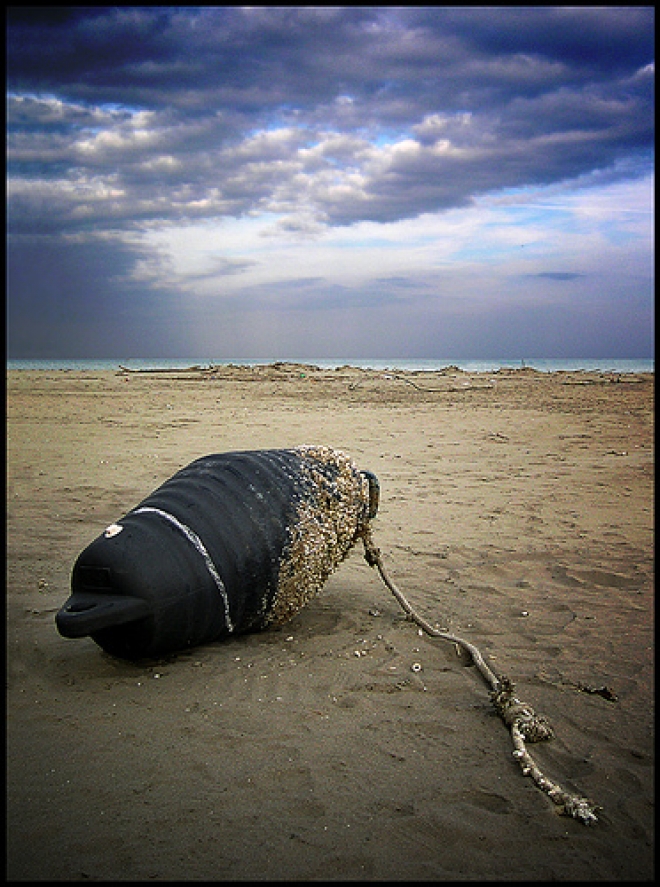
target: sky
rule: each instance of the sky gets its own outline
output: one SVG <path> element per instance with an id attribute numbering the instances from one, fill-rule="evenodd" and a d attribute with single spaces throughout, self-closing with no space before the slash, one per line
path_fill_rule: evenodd
<path id="1" fill-rule="evenodd" d="M 7 356 L 11 358 L 208 358 L 212 359 L 417 358 L 424 359 L 638 358 L 653 357 L 654 7 L 123 7 L 7 7 Z"/>

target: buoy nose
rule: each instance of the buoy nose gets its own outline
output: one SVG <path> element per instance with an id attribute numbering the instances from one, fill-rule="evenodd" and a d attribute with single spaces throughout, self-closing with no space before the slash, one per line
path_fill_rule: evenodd
<path id="1" fill-rule="evenodd" d="M 58 632 L 65 638 L 81 638 L 103 629 L 117 626 L 142 619 L 150 614 L 150 606 L 146 600 L 130 596 L 88 592 L 75 592 L 66 602 L 56 615 L 55 619 Z"/>

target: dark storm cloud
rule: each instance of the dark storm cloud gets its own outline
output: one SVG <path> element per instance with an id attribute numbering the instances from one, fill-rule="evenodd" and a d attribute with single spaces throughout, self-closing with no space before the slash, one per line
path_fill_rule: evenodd
<path id="1" fill-rule="evenodd" d="M 541 272 L 528 276 L 541 279 L 546 279 L 563 282 L 576 280 L 584 276 L 583 274 L 572 272 Z"/>
<path id="2" fill-rule="evenodd" d="M 176 347 L 182 345 L 176 329 L 167 319 L 177 295 L 162 288 L 156 294 L 143 289 L 137 298 L 136 286 L 130 276 L 136 260 L 144 255 L 137 247 L 106 241 L 68 242 L 40 240 L 36 249 L 33 242 L 18 239 L 7 252 L 7 317 L 10 351 L 23 357 L 56 356 L 60 354 L 84 357 L 141 354 L 145 343 L 165 337 Z M 145 338 L 144 329 L 149 329 L 149 335 Z"/>
<path id="3" fill-rule="evenodd" d="M 594 10 L 587 7 L 539 7 L 499 7 L 492 16 L 492 9 L 447 9 L 444 13 L 454 32 L 469 47 L 487 54 L 528 53 L 553 57 L 579 69 L 588 70 L 593 77 L 598 71 L 608 76 L 615 70 L 625 70 L 630 66 L 644 66 L 654 54 L 654 40 L 652 32 L 642 33 L 648 24 L 650 7 L 613 7 Z"/>
<path id="4" fill-rule="evenodd" d="M 289 214 L 289 226 L 305 226 L 312 217 L 320 224 L 343 225 L 362 219 L 389 221 L 468 204 L 474 195 L 502 188 L 561 181 L 632 159 L 639 173 L 650 169 L 653 138 L 652 108 L 653 16 L 652 8 L 292 8 L 178 7 L 32 8 L 10 9 L 7 42 L 9 230 L 57 230 L 124 227 L 151 221 L 238 216 L 255 210 Z"/>

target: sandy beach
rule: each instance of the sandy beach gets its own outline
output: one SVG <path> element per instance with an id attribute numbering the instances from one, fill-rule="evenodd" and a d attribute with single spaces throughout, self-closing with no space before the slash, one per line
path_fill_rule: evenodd
<path id="1" fill-rule="evenodd" d="M 455 369 L 426 374 L 275 364 L 162 373 L 8 371 L 7 376 L 7 604 L 8 880 L 652 880 L 654 872 L 653 374 L 541 373 L 527 368 L 472 375 Z M 506 726 L 495 712 L 480 674 L 454 645 L 419 633 L 356 546 L 316 599 L 283 628 L 198 647 L 157 660 L 132 663 L 109 657 L 90 639 L 68 640 L 58 635 L 53 617 L 69 595 L 72 564 L 86 545 L 180 468 L 206 453 L 317 444 L 338 448 L 379 477 L 382 497 L 373 532 L 389 574 L 426 620 L 477 645 L 495 670 L 512 678 L 519 696 L 550 720 L 556 737 L 529 748 L 546 775 L 603 808 L 591 827 L 567 817 L 520 771 Z"/>

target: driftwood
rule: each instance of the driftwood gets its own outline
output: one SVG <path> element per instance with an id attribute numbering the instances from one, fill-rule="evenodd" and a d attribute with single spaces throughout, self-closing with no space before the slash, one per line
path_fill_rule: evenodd
<path id="1" fill-rule="evenodd" d="M 399 381 L 409 385 L 418 391 L 428 393 L 435 393 L 442 394 L 456 392 L 463 392 L 476 390 L 491 389 L 495 386 L 491 384 L 475 384 L 469 383 L 462 386 L 450 385 L 446 387 L 438 388 L 425 387 L 404 376 L 395 373 L 391 374 L 380 374 L 379 378 L 388 380 Z M 354 390 L 365 380 L 361 379 L 351 383 L 348 387 L 350 390 Z"/>
<path id="2" fill-rule="evenodd" d="M 189 367 L 175 368 L 132 368 L 126 367 L 120 364 L 119 367 L 122 373 L 143 374 L 148 373 L 155 374 L 153 373 L 167 374 L 187 372 L 200 372 L 205 373 L 211 371 L 211 368 L 194 365 Z"/>
<path id="3" fill-rule="evenodd" d="M 613 376 L 600 377 L 595 379 L 591 378 L 583 379 L 568 379 L 561 382 L 562 385 L 580 385 L 578 386 L 595 385 L 624 384 L 644 384 L 648 379 L 632 376 L 626 376 L 617 375 Z"/>

